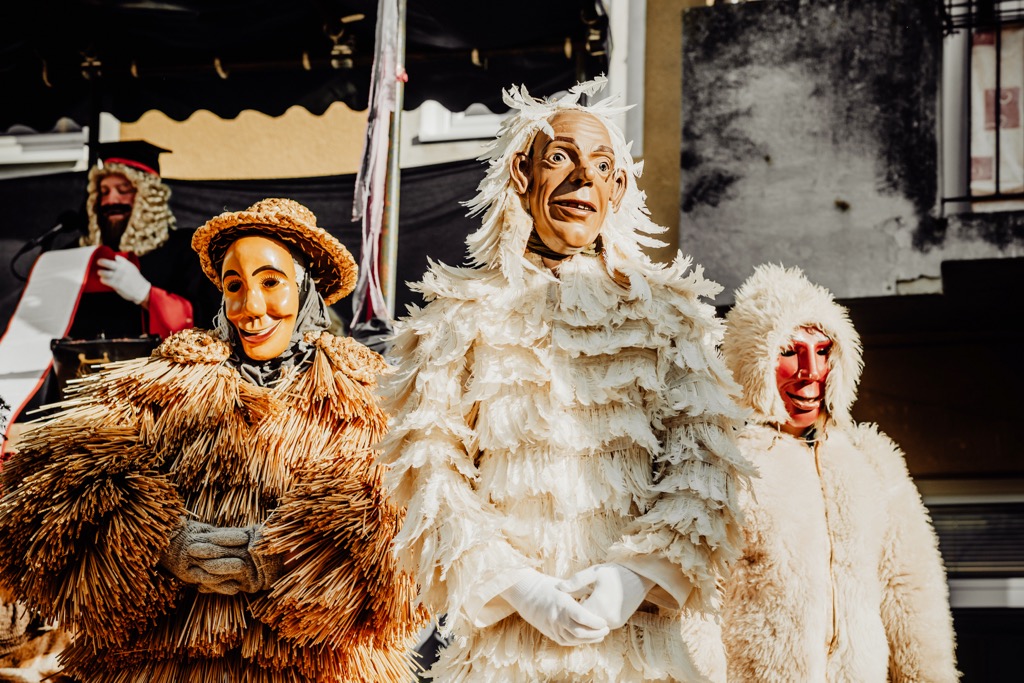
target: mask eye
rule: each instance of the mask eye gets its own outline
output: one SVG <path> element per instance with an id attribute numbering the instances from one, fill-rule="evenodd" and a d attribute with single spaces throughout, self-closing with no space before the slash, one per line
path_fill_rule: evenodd
<path id="1" fill-rule="evenodd" d="M 553 162 L 557 163 L 561 163 L 567 160 L 567 156 L 562 152 L 558 151 L 560 152 L 555 152 L 551 154 L 549 158 Z"/>
<path id="2" fill-rule="evenodd" d="M 237 293 L 241 288 L 241 282 L 237 280 L 233 280 L 224 284 L 225 291 L 232 293 Z"/>
<path id="3" fill-rule="evenodd" d="M 796 355 L 796 351 L 791 348 L 789 349 L 785 349 L 781 351 L 779 355 L 782 357 L 791 357 Z"/>

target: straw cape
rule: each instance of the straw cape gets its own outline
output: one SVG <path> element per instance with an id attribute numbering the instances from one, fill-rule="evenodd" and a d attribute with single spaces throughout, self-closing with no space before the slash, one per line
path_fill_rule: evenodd
<path id="1" fill-rule="evenodd" d="M 640 173 L 610 117 L 618 110 L 603 103 L 583 108 L 578 99 L 602 86 L 600 81 L 578 86 L 558 102 L 540 103 L 518 87 L 506 93 L 506 103 L 518 111 L 506 121 L 489 156 L 490 167 L 472 207 L 486 212 L 480 230 L 469 238 L 470 254 L 479 268 L 456 268 L 434 263 L 418 287 L 429 303 L 400 320 L 392 352 L 399 367 L 382 388 L 394 417 L 384 448 L 396 499 L 408 502 L 409 514 L 395 545 L 403 566 L 417 573 L 424 602 L 441 614 L 455 637 L 431 673 L 443 681 L 586 681 L 591 683 L 724 680 L 724 663 L 716 623 L 705 615 L 717 609 L 720 581 L 742 546 L 737 493 L 750 469 L 732 441 L 743 415 L 730 396 L 738 390 L 714 348 L 722 329 L 705 299 L 720 290 L 682 255 L 669 267 L 653 265 L 638 246 L 654 231 L 633 178 Z M 508 184 L 510 155 L 526 150 L 554 113 L 568 108 L 590 112 L 606 125 L 616 150 L 616 165 L 630 175 L 625 197 L 602 228 L 603 253 L 566 258 L 554 274 L 525 249 L 534 222 Z M 657 581 L 641 609 L 599 643 L 562 647 L 542 635 L 498 597 L 526 567 L 560 579 L 603 562 L 619 562 Z"/>
<path id="2" fill-rule="evenodd" d="M 372 444 L 383 436 L 387 422 L 373 395 L 376 375 L 386 368 L 382 358 L 357 342 L 323 333 L 308 333 L 306 341 L 316 346 L 311 366 L 291 372 L 273 387 L 254 386 L 225 364 L 231 346 L 202 330 L 187 330 L 167 339 L 150 358 L 116 363 L 78 383 L 58 414 L 30 428 L 18 453 L 4 464 L 0 510 L 0 580 L 43 614 L 77 631 L 77 641 L 65 652 L 67 671 L 90 683 L 178 683 L 347 681 L 373 683 L 411 680 L 412 671 L 407 652 L 425 618 L 412 608 L 415 583 L 397 570 L 390 550 L 404 513 L 386 497 Z M 264 523 L 263 552 L 289 555 L 284 572 L 268 592 L 230 596 L 200 592 L 157 567 L 182 514 L 219 527 Z"/>
<path id="3" fill-rule="evenodd" d="M 273 232 L 271 236 L 297 248 L 307 259 L 306 266 L 316 283 L 317 290 L 329 306 L 352 292 L 357 278 L 357 264 L 348 249 L 324 229 L 317 226 L 315 216 L 309 209 L 291 199 L 269 198 L 260 201 L 243 211 L 223 213 L 209 220 L 194 232 L 191 246 L 199 254 L 203 272 L 222 291 L 219 266 L 227 249 L 235 239 L 248 232 L 266 234 L 259 226 L 272 226 Z"/>

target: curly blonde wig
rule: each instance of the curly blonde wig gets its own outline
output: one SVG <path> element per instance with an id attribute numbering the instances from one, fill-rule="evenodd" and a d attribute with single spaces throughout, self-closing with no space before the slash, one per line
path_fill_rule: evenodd
<path id="1" fill-rule="evenodd" d="M 128 224 L 121 238 L 118 250 L 142 256 L 162 246 L 168 239 L 169 231 L 175 228 L 176 222 L 168 204 L 171 191 L 159 176 L 139 170 L 123 164 L 107 162 L 101 167 L 94 167 L 89 171 L 87 193 L 88 234 L 80 240 L 81 246 L 95 246 L 101 244 L 101 236 L 96 209 L 99 199 L 100 183 L 104 177 L 117 174 L 125 177 L 136 188 L 136 196 Z"/>

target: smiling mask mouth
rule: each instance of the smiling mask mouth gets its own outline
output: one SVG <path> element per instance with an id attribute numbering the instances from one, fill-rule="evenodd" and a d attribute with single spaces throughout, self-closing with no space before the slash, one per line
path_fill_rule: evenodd
<path id="1" fill-rule="evenodd" d="M 787 396 L 794 407 L 802 412 L 805 412 L 820 408 L 822 404 L 823 397 L 821 395 L 811 398 L 797 395 L 790 392 L 786 392 Z"/>
<path id="2" fill-rule="evenodd" d="M 252 338 L 267 335 L 277 329 L 280 324 L 280 320 L 272 325 L 259 331 L 248 331 L 238 328 L 239 335 L 243 338 Z"/>

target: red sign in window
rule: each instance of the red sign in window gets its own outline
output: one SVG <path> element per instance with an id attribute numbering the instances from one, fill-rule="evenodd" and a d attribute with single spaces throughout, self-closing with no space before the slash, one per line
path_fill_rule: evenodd
<path id="1" fill-rule="evenodd" d="M 1000 103 L 999 109 L 1000 117 L 1000 129 L 1006 129 L 1020 128 L 1021 124 L 1020 107 L 1020 87 L 1007 87 L 999 89 Z M 991 130 L 995 129 L 995 105 L 996 89 L 985 89 L 985 130 Z"/>
<path id="2" fill-rule="evenodd" d="M 970 172 L 971 181 L 984 181 L 993 179 L 993 157 L 971 157 L 971 168 Z"/>
<path id="3" fill-rule="evenodd" d="M 972 44 L 975 46 L 990 45 L 995 45 L 995 31 L 980 31 L 974 33 L 972 39 Z"/>

